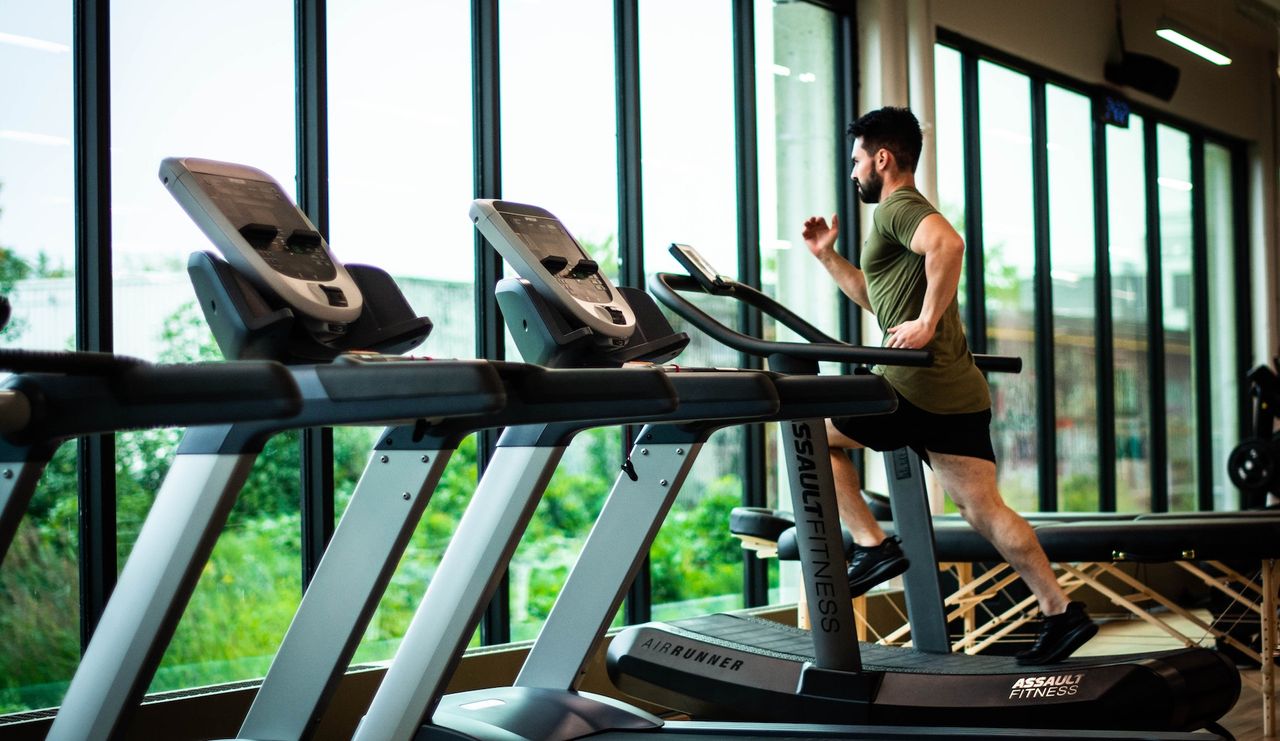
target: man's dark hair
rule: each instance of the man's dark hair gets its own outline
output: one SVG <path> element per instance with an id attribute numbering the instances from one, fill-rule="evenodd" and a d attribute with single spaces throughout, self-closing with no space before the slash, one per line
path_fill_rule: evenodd
<path id="1" fill-rule="evenodd" d="M 851 138 L 862 138 L 864 150 L 873 155 L 881 148 L 889 150 L 902 170 L 915 172 L 922 147 L 922 133 L 918 120 L 907 107 L 885 107 L 865 114 L 847 128 Z"/>

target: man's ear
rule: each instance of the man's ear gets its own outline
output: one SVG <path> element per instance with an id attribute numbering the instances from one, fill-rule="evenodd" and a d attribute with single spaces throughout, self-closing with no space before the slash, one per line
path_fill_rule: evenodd
<path id="1" fill-rule="evenodd" d="M 892 153 L 886 148 L 881 147 L 876 153 L 876 165 L 878 170 L 887 170 L 892 159 Z"/>

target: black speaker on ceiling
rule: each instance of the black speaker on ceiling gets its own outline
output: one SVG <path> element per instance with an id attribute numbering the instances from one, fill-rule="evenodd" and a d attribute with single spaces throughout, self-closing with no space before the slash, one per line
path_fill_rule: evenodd
<path id="1" fill-rule="evenodd" d="M 1121 55 L 1119 61 L 1107 63 L 1104 69 L 1105 79 L 1111 83 L 1130 87 L 1166 101 L 1171 100 L 1178 85 L 1180 74 L 1179 68 L 1154 56 L 1125 51 Z"/>

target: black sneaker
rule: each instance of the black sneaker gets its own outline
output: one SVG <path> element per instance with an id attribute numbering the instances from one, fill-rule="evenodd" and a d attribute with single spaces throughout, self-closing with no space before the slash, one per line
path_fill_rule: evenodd
<path id="1" fill-rule="evenodd" d="M 856 597 L 862 595 L 876 585 L 905 572 L 909 566 L 909 562 L 902 553 L 899 539 L 895 536 L 890 536 L 877 546 L 856 548 L 850 561 L 847 572 L 851 596 Z"/>
<path id="2" fill-rule="evenodd" d="M 1090 619 L 1082 602 L 1072 601 L 1063 613 L 1043 618 L 1039 633 L 1032 647 L 1015 655 L 1018 665 L 1038 665 L 1055 663 L 1064 660 L 1096 634 L 1099 626 Z"/>

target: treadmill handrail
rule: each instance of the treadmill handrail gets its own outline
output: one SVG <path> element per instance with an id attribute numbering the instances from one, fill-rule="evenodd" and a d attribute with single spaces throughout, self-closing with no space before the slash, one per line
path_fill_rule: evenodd
<path id="1" fill-rule="evenodd" d="M 5 348 L 0 350 L 0 370 L 18 373 L 34 372 L 73 375 L 104 375 L 118 372 L 133 367 L 150 364 L 140 359 L 111 353 L 83 351 L 51 351 Z"/>
<path id="2" fill-rule="evenodd" d="M 726 326 L 679 295 L 679 291 L 704 291 L 693 277 L 667 273 L 657 273 L 651 277 L 647 287 L 662 302 L 686 320 L 718 341 L 741 352 L 760 357 L 780 355 L 823 361 L 926 367 L 932 364 L 932 353 L 924 350 L 910 350 L 856 346 L 835 340 L 759 291 L 739 283 L 733 282 L 725 292 L 764 312 L 810 342 L 783 342 L 762 340 L 742 333 Z"/>
<path id="3" fill-rule="evenodd" d="M 723 324 L 678 294 L 682 291 L 707 292 L 704 286 L 691 276 L 668 273 L 655 273 L 648 282 L 648 289 L 664 304 L 683 318 L 718 341 L 741 352 L 761 357 L 780 355 L 824 361 L 874 365 L 890 365 L 924 367 L 933 364 L 932 352 L 925 350 L 912 350 L 851 345 L 832 338 L 767 295 L 752 287 L 733 281 L 711 294 L 736 298 L 764 312 L 808 341 L 804 343 L 768 341 L 746 335 Z M 984 372 L 1020 373 L 1022 369 L 1021 357 L 973 354 L 974 363 Z"/>
<path id="4" fill-rule="evenodd" d="M 302 395 L 294 377 L 284 365 L 271 361 L 253 361 L 154 365 L 131 358 L 119 358 L 106 353 L 43 353 L 29 356 L 35 360 L 26 367 L 48 367 L 50 372 L 25 372 L 10 377 L 2 387 L 26 397 L 30 407 L 24 424 L 8 431 L 6 438 L 13 443 L 28 444 L 96 433 L 145 428 L 193 426 L 291 418 L 302 409 Z"/>

